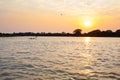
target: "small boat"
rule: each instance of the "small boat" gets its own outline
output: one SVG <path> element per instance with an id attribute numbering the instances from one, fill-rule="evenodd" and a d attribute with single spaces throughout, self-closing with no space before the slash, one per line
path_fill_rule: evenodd
<path id="1" fill-rule="evenodd" d="M 31 39 L 36 39 L 38 37 L 33 37 L 35 38 L 28 38 Z"/>

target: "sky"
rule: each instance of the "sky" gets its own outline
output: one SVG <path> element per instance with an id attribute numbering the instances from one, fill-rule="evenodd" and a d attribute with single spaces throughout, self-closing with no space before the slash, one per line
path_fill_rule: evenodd
<path id="1" fill-rule="evenodd" d="M 71 32 L 75 29 L 79 28 L 83 30 L 83 32 L 86 32 L 97 29 L 106 30 L 110 29 L 111 30 L 116 31 L 114 30 L 120 29 L 120 0 L 0 0 L 0 32 Z M 89 27 L 84 24 L 85 23 L 87 23 L 88 19 L 90 23 Z"/>

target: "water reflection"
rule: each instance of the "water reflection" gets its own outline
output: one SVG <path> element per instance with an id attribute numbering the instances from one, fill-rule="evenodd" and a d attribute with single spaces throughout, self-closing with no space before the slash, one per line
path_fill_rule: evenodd
<path id="1" fill-rule="evenodd" d="M 83 70 L 80 72 L 86 75 L 90 75 L 92 71 L 93 70 L 87 69 L 85 70 Z"/>
<path id="2" fill-rule="evenodd" d="M 85 52 L 88 53 L 91 51 L 92 47 L 91 44 L 92 46 L 91 39 L 90 37 L 85 37 L 84 39 L 84 43 L 85 47 L 83 48 L 85 48 Z"/>
<path id="3" fill-rule="evenodd" d="M 84 57 L 84 61 L 83 59 L 84 64 L 83 64 L 85 69 L 84 73 L 90 73 L 91 69 L 92 71 L 93 69 L 92 65 L 95 63 L 95 57 L 92 51 L 93 51 L 93 47 L 91 42 L 91 38 L 89 37 L 85 37 L 84 40 L 85 47 L 84 48 L 84 54 L 80 54 Z"/>
<path id="4" fill-rule="evenodd" d="M 90 41 L 91 43 L 91 38 L 89 37 L 85 37 L 84 40 L 84 41 L 87 45 Z"/>
<path id="5" fill-rule="evenodd" d="M 111 40 L 108 40 L 108 38 L 94 38 L 87 37 L 83 38 L 59 37 L 52 38 L 54 37 L 39 37 L 35 40 L 31 40 L 26 37 L 12 37 L 14 38 L 9 38 L 1 39 L 0 44 L 3 44 L 1 45 L 0 46 L 0 80 L 120 80 L 120 46 L 120 39 L 118 38 L 109 38 Z M 15 43 L 19 43 L 20 44 L 15 44 Z"/>

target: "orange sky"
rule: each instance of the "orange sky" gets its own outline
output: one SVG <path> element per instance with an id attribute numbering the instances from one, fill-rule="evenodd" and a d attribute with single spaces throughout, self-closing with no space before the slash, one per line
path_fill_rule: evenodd
<path id="1" fill-rule="evenodd" d="M 83 30 L 85 32 L 87 32 L 91 30 L 98 29 L 104 30 L 109 29 L 113 30 L 113 31 L 120 28 L 120 0 L 0 0 L 0 6 L 1 4 L 0 11 L 0 32 L 61 32 L 63 31 L 68 32 L 72 32 L 74 29 L 79 28 Z M 85 27 L 84 22 L 84 21 L 86 18 L 90 20 L 92 24 L 90 27 Z"/>

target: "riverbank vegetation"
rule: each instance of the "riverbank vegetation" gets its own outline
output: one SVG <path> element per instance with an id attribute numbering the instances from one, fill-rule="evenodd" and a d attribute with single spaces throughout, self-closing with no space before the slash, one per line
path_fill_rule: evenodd
<path id="1" fill-rule="evenodd" d="M 63 36 L 68 37 L 120 37 L 120 29 L 119 29 L 114 32 L 111 30 L 102 31 L 98 29 L 96 30 L 91 31 L 87 33 L 80 33 L 83 31 L 80 29 L 76 29 L 71 33 L 62 32 L 60 33 L 49 33 L 51 32 L 47 33 L 45 32 L 36 33 L 30 32 L 26 32 L 12 33 L 0 33 L 0 37 L 8 37 L 21 36 L 62 36 L 65 37 Z"/>

